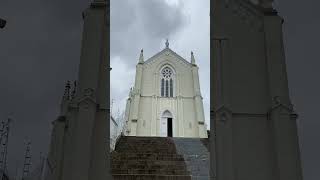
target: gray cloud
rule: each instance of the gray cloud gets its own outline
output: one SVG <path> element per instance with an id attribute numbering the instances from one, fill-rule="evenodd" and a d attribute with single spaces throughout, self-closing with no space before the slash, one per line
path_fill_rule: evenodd
<path id="1" fill-rule="evenodd" d="M 178 7 L 169 6 L 168 4 L 163 1 L 156 0 L 140 1 L 135 1 L 125 0 L 121 1 L 115 0 L 111 0 L 111 56 L 120 56 L 131 65 L 135 64 L 139 55 L 140 49 L 144 48 L 146 53 L 149 52 L 155 52 L 159 47 L 159 43 L 177 31 L 184 27 L 184 15 Z"/>
<path id="2" fill-rule="evenodd" d="M 138 60 L 139 54 L 141 49 L 144 48 L 144 54 L 146 59 L 159 51 L 159 44 L 162 43 L 165 38 L 172 36 L 186 25 L 185 16 L 179 7 L 170 6 L 164 1 L 155 0 L 141 1 L 137 1 L 125 0 L 121 1 L 115 0 L 111 0 L 111 65 L 113 69 L 111 72 L 111 95 L 114 100 L 114 104 L 113 111 L 115 112 L 119 109 L 123 111 L 130 87 L 133 86 L 135 73 L 135 66 Z"/>
<path id="3" fill-rule="evenodd" d="M 179 7 L 174 7 L 170 6 L 162 1 L 154 0 L 148 1 L 138 1 L 141 3 L 135 5 L 140 8 L 137 9 L 140 14 L 140 22 L 142 26 L 141 29 L 143 29 L 147 38 L 155 38 L 162 39 L 170 34 L 172 34 L 179 30 L 183 27 L 185 19 L 184 15 Z"/>

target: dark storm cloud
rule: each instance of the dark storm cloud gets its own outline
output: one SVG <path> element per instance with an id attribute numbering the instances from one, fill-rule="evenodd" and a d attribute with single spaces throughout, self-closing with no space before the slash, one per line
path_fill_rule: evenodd
<path id="1" fill-rule="evenodd" d="M 40 151 L 46 152 L 50 135 L 51 122 L 58 114 L 59 102 L 63 93 L 64 83 L 68 78 L 72 80 L 76 78 L 79 59 L 82 25 L 82 20 L 81 13 L 88 6 L 89 0 L 73 1 L 64 1 L 60 0 L 50 1 L 35 0 L 21 1 L 2 0 L 0 3 L 0 16 L 8 21 L 6 27 L 0 31 L 0 80 L 1 84 L 0 93 L 0 116 L 1 120 L 5 119 L 11 112 L 14 119 L 12 125 L 11 134 L 9 142 L 9 155 L 8 163 L 11 174 L 15 171 L 16 162 L 20 166 L 22 165 L 24 150 L 24 140 L 28 137 L 32 142 L 33 162 L 35 166 L 39 161 Z"/>
<path id="2" fill-rule="evenodd" d="M 111 0 L 111 56 L 121 56 L 132 65 L 136 63 L 139 55 L 140 49 L 144 48 L 146 53 L 151 52 L 153 53 L 159 50 L 159 44 L 155 43 L 155 41 L 159 43 L 174 33 L 183 28 L 185 21 L 184 15 L 179 7 L 169 6 L 165 1 L 153 0 L 141 1 L 123 0 Z M 144 47 L 141 47 L 143 43 Z"/>

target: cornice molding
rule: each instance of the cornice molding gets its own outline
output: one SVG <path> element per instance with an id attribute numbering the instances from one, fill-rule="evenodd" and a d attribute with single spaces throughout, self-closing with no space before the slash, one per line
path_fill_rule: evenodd
<path id="1" fill-rule="evenodd" d="M 180 99 L 195 99 L 196 97 L 200 97 L 202 99 L 204 98 L 200 95 L 190 96 L 183 96 L 179 95 L 174 97 L 163 97 L 155 95 L 140 95 L 140 97 L 147 98 L 151 98 L 166 99 L 170 99 L 168 100 L 173 99 L 173 100 Z"/>
<path id="2" fill-rule="evenodd" d="M 104 8 L 108 5 L 107 4 L 111 3 L 108 1 L 108 3 L 105 1 L 94 1 L 96 2 L 92 2 L 90 5 L 90 8 Z"/>
<path id="3" fill-rule="evenodd" d="M 230 108 L 225 105 L 223 105 L 221 106 L 212 112 L 215 113 L 213 114 L 224 112 L 228 112 L 226 113 L 232 114 L 232 112 L 231 108 Z"/>

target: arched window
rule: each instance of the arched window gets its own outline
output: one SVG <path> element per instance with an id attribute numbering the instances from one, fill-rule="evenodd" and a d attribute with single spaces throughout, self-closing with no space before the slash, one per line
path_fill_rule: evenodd
<path id="1" fill-rule="evenodd" d="M 173 97 L 173 81 L 174 80 L 170 79 L 170 94 L 171 96 L 169 97 Z"/>
<path id="2" fill-rule="evenodd" d="M 161 74 L 161 97 L 173 97 L 173 88 L 174 84 L 173 79 L 173 72 L 171 68 L 167 67 L 166 67 L 162 69 Z"/>

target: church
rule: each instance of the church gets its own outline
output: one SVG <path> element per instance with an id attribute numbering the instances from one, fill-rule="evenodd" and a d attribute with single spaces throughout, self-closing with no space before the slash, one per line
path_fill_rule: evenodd
<path id="1" fill-rule="evenodd" d="M 149 136 L 172 137 L 190 137 L 207 138 L 207 131 L 205 121 L 204 112 L 199 80 L 198 70 L 199 68 L 196 64 L 193 52 L 191 52 L 191 62 L 186 60 L 169 48 L 169 43 L 167 39 L 164 49 L 145 61 L 144 60 L 143 50 L 141 50 L 140 58 L 136 67 L 136 74 L 134 87 L 130 89 L 129 97 L 127 101 L 125 114 L 126 126 L 126 135 L 131 136 Z"/>

